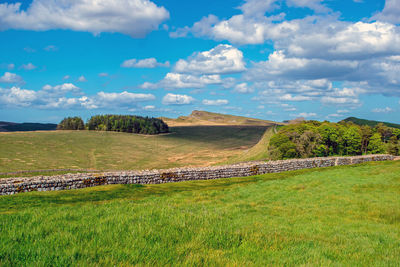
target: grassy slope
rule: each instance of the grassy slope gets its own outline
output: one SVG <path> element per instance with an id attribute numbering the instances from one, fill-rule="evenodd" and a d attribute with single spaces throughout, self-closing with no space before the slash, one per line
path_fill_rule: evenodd
<path id="1" fill-rule="evenodd" d="M 263 160 L 268 159 L 268 149 L 270 138 L 277 132 L 276 127 L 271 127 L 266 130 L 264 134 L 258 143 L 254 146 L 247 150 L 243 152 L 239 155 L 232 158 L 227 161 L 227 163 L 233 163 L 250 161 Z"/>
<path id="2" fill-rule="evenodd" d="M 189 116 L 182 116 L 175 119 L 167 118 L 163 117 L 162 119 L 170 126 L 182 126 L 205 125 L 233 125 L 264 126 L 270 126 L 274 125 L 281 124 L 273 121 L 264 120 L 252 118 L 223 114 L 204 111 L 198 111 L 194 110 Z"/>
<path id="3" fill-rule="evenodd" d="M 344 121 L 348 122 L 350 121 L 358 125 L 367 125 L 373 127 L 377 125 L 378 123 L 382 123 L 387 126 L 389 127 L 398 128 L 400 129 L 400 124 L 391 123 L 389 122 L 385 122 L 370 120 L 362 119 L 354 117 L 350 117 L 343 120 Z"/>
<path id="4" fill-rule="evenodd" d="M 182 127 L 172 128 L 172 134 L 155 136 L 146 136 L 123 133 L 107 132 L 67 131 L 18 133 L 0 133 L 0 172 L 6 172 L 24 170 L 78 168 L 100 169 L 105 170 L 129 169 L 164 168 L 189 165 L 202 166 L 224 162 L 256 144 L 265 131 L 266 127 Z"/>
<path id="5" fill-rule="evenodd" d="M 400 261 L 400 162 L 382 162 L 359 165 L 271 174 L 253 177 L 140 186 L 128 185 L 106 186 L 80 190 L 41 193 L 36 192 L 0 197 L 0 265 L 129 265 L 237 265 L 241 266 L 292 265 L 308 264 L 313 265 L 331 265 L 396 266 Z"/>

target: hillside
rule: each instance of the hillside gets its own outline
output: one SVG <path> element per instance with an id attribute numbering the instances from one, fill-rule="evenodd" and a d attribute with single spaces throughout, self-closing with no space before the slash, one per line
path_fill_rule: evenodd
<path id="1" fill-rule="evenodd" d="M 8 196 L 0 196 L 0 226 L 1 232 L 0 253 L 0 266 L 397 266 L 400 261 L 400 161 L 367 163 L 355 166 L 345 166 L 260 175 L 251 177 L 146 185 L 110 185 L 70 191 L 34 192 Z"/>
<path id="2" fill-rule="evenodd" d="M 350 117 L 343 120 L 342 121 L 348 122 L 352 122 L 356 124 L 361 126 L 363 125 L 367 125 L 373 127 L 377 125 L 378 123 L 382 123 L 387 126 L 389 127 L 398 128 L 400 129 L 400 124 L 398 124 L 387 122 L 378 121 L 362 119 L 354 117 Z"/>
<path id="3" fill-rule="evenodd" d="M 175 119 L 163 117 L 160 118 L 165 122 L 171 127 L 178 126 L 212 125 L 231 125 L 254 126 L 263 126 L 282 125 L 282 123 L 266 120 L 245 117 L 239 116 L 229 115 L 204 111 L 199 111 L 195 110 L 188 116 L 181 116 Z"/>
<path id="4" fill-rule="evenodd" d="M 0 133 L 0 172 L 9 172 L 25 170 L 66 169 L 86 169 L 109 170 L 140 169 L 168 168 L 182 166 L 206 166 L 224 162 L 240 154 L 255 145 L 263 135 L 267 127 L 263 126 L 194 126 L 192 127 L 173 127 L 170 134 L 148 136 L 127 133 L 94 131 L 60 131 L 36 132 Z"/>
<path id="5" fill-rule="evenodd" d="M 17 123 L 0 121 L 0 132 L 5 132 L 26 131 L 38 131 L 51 130 L 55 130 L 57 126 L 57 124 L 53 124 L 49 123 L 45 124 L 41 123 Z"/>

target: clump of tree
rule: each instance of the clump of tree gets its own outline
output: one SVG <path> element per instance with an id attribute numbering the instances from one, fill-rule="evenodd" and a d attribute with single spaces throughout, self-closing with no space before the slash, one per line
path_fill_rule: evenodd
<path id="1" fill-rule="evenodd" d="M 395 155 L 400 155 L 400 129 L 388 127 L 383 124 L 379 124 L 375 127 L 365 126 L 359 126 L 351 122 L 343 122 L 338 123 L 311 121 L 307 121 L 302 123 L 289 125 L 283 127 L 270 139 L 269 152 L 272 159 L 278 159 L 316 157 L 340 155 L 353 155 L 370 154 L 389 153 Z"/>
<path id="2" fill-rule="evenodd" d="M 80 117 L 66 117 L 68 118 L 64 118 L 57 126 L 57 130 L 83 130 L 85 129 L 85 125 L 83 121 Z"/>
<path id="3" fill-rule="evenodd" d="M 154 118 L 137 116 L 129 115 L 97 115 L 91 117 L 87 123 L 88 130 L 109 131 L 126 132 L 130 133 L 151 134 L 167 133 L 169 130 L 168 126 L 165 122 L 160 119 Z"/>

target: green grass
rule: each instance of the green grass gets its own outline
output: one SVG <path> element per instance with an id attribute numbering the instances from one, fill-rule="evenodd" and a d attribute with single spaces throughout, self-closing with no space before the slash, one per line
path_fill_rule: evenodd
<path id="1" fill-rule="evenodd" d="M 359 165 L 306 170 L 241 178 L 186 182 L 157 185 L 124 185 L 104 186 L 86 189 L 56 192 L 35 192 L 0 197 L 0 265 L 29 266 L 67 265 L 118 266 L 136 265 L 143 266 L 215 265 L 242 266 L 294 265 L 373 266 L 398 266 L 400 260 L 400 166 L 398 162 L 377 162 Z"/>
<path id="2" fill-rule="evenodd" d="M 257 144 L 240 154 L 228 160 L 227 163 L 245 162 L 248 161 L 265 160 L 269 158 L 268 149 L 269 144 L 271 137 L 277 132 L 277 128 L 278 127 L 274 126 L 267 129 L 262 137 Z"/>
<path id="3" fill-rule="evenodd" d="M 166 168 L 190 165 L 201 166 L 224 162 L 248 149 L 257 143 L 267 127 L 231 126 L 200 126 L 198 127 L 176 127 L 171 129 L 172 133 L 165 135 L 149 136 L 124 133 L 87 131 L 62 131 L 15 133 L 0 133 L 0 172 L 10 172 L 24 170 L 63 169 L 86 169 L 109 170 L 142 169 Z"/>

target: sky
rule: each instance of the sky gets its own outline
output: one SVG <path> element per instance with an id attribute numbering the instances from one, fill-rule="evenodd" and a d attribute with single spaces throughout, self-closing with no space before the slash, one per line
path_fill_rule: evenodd
<path id="1" fill-rule="evenodd" d="M 164 116 L 173 118 L 190 114 L 193 109 L 279 121 L 303 117 L 307 119 L 337 121 L 352 116 L 400 123 L 400 0 L 208 0 L 198 1 L 164 0 L 38 0 L 29 1 L 13 0 L 0 1 L 0 121 L 27 122 L 50 122 L 57 123 L 67 116 L 80 116 L 85 120 L 96 114 L 127 114 L 156 117 Z"/>

